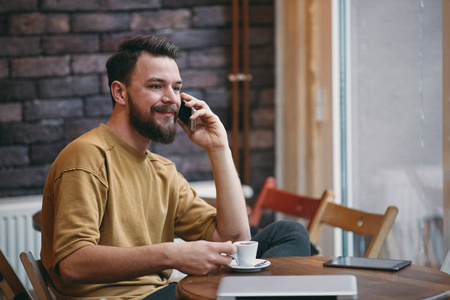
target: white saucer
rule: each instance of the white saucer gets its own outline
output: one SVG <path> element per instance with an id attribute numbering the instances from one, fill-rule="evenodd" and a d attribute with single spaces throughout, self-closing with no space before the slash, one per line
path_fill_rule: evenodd
<path id="1" fill-rule="evenodd" d="M 256 272 L 270 265 L 271 264 L 270 261 L 262 259 L 256 259 L 255 261 L 255 265 L 251 266 L 239 266 L 234 259 L 229 266 L 234 270 L 238 272 Z"/>

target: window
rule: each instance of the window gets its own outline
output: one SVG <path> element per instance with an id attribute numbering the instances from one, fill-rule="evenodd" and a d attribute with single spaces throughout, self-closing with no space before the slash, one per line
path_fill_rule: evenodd
<path id="1" fill-rule="evenodd" d="M 333 124 L 339 128 L 339 139 L 334 143 L 339 147 L 334 159 L 339 161 L 339 194 L 346 205 L 382 214 L 390 204 L 399 207 L 399 214 L 384 249 L 386 257 L 409 259 L 418 264 L 439 267 L 445 256 L 443 252 L 443 223 L 442 120 L 442 0 L 419 1 L 401 0 L 387 0 L 379 1 L 363 0 L 345 1 L 335 1 L 334 14 L 337 18 L 333 24 L 338 27 L 339 62 L 338 66 L 339 86 L 333 109 L 340 117 Z M 344 241 L 344 254 L 359 256 L 364 255 L 366 243 L 363 238 L 355 236 Z"/>

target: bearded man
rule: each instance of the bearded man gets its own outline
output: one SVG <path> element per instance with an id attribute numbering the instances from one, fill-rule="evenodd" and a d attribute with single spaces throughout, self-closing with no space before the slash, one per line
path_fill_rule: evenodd
<path id="1" fill-rule="evenodd" d="M 108 122 L 86 133 L 69 144 L 58 156 L 52 165 L 44 189 L 42 216 L 42 241 L 41 260 L 51 279 L 50 285 L 55 293 L 67 299 L 175 299 L 175 284 L 168 281 L 173 268 L 187 274 L 205 274 L 231 262 L 230 254 L 237 251 L 232 241 L 251 239 L 244 196 L 228 143 L 226 131 L 220 120 L 203 101 L 181 92 L 182 80 L 176 61 L 179 56 L 179 48 L 165 38 L 153 36 L 137 36 L 124 41 L 106 64 L 113 107 L 113 112 Z M 171 143 L 175 138 L 177 123 L 191 140 L 206 151 L 212 164 L 217 194 L 217 207 L 212 207 L 198 197 L 171 161 L 148 150 L 150 142 Z M 299 223 L 281 223 L 261 232 L 254 238 L 260 242 L 258 257 L 309 255 L 309 235 Z M 186 100 L 186 106 L 197 109 L 190 118 L 197 121 L 195 131 L 191 131 L 177 116 L 182 98 Z M 181 238 L 187 243 L 173 243 L 176 236 Z"/>

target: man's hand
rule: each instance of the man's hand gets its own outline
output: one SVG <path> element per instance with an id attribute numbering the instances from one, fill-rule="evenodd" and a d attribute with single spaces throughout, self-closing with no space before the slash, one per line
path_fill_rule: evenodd
<path id="1" fill-rule="evenodd" d="M 186 100 L 186 107 L 193 107 L 197 110 L 192 114 L 191 119 L 196 119 L 197 124 L 195 131 L 191 131 L 182 121 L 178 120 L 178 124 L 182 127 L 191 140 L 199 146 L 203 148 L 208 152 L 217 149 L 223 149 L 224 147 L 228 147 L 228 140 L 226 131 L 218 116 L 213 113 L 209 107 L 204 101 L 197 99 L 186 93 L 182 93 L 181 98 Z"/>
<path id="2" fill-rule="evenodd" d="M 194 275 L 204 275 L 213 270 L 217 270 L 221 265 L 229 265 L 233 259 L 231 257 L 222 253 L 235 253 L 237 250 L 236 246 L 230 242 L 216 243 L 218 242 L 196 241 L 195 242 L 177 243 L 171 245 L 171 259 L 174 260 L 172 264 L 174 268 L 184 273 Z"/>

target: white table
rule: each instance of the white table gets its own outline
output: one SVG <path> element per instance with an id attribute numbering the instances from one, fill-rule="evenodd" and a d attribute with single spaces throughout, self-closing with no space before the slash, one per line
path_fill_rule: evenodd
<path id="1" fill-rule="evenodd" d="M 189 182 L 191 188 L 195 190 L 201 198 L 216 198 L 216 191 L 215 184 L 213 180 L 210 180 L 206 181 L 195 181 Z M 246 185 L 242 185 L 243 192 L 246 199 L 249 199 L 253 197 L 254 192 L 252 188 L 250 186 Z"/>

